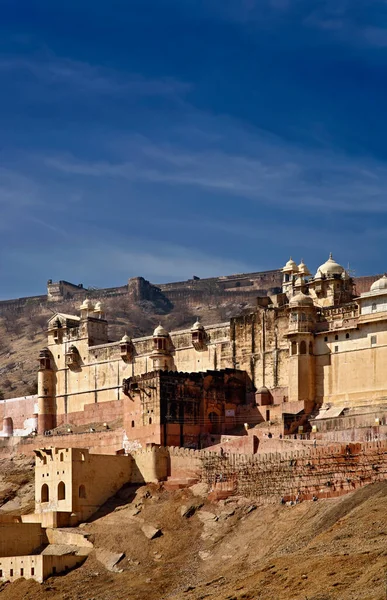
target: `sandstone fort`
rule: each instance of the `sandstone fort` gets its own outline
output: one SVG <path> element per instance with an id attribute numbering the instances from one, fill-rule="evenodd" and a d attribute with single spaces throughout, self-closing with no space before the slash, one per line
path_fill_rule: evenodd
<path id="1" fill-rule="evenodd" d="M 236 492 L 263 502 L 289 502 L 338 496 L 370 483 L 387 478 L 387 277 L 383 275 L 355 278 L 330 255 L 312 275 L 305 263 L 288 260 L 282 269 L 202 280 L 196 277 L 183 283 L 154 285 L 141 278 L 130 279 L 127 286 L 102 290 L 85 290 L 82 285 L 48 281 L 47 295 L 0 302 L 0 311 L 22 311 L 24 306 L 45 303 L 53 313 L 47 324 L 47 339 L 37 358 L 37 394 L 19 398 L 1 399 L 0 451 L 3 456 L 35 453 L 35 512 L 11 519 L 0 515 L 0 578 L 12 580 L 22 576 L 42 581 L 51 573 L 72 568 L 83 561 L 93 545 L 79 534 L 62 533 L 86 520 L 125 483 L 163 482 L 168 489 L 178 489 L 202 480 L 209 485 L 214 498 L 226 498 Z M 193 306 L 206 303 L 211 296 L 253 307 L 219 323 L 197 319 L 184 329 L 168 328 L 167 318 L 146 336 L 132 337 L 129 332 L 111 341 L 105 305 L 110 297 L 122 297 L 135 302 L 153 301 L 167 309 L 183 298 Z M 71 299 L 79 308 L 72 315 L 55 310 L 56 304 Z M 78 551 L 56 553 L 52 548 L 56 544 L 77 546 Z"/>

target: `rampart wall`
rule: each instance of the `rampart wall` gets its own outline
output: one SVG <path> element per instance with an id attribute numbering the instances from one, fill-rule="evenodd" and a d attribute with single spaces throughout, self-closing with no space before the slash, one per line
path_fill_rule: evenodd
<path id="1" fill-rule="evenodd" d="M 57 448 L 88 448 L 92 454 L 108 454 L 113 455 L 123 448 L 123 441 L 125 433 L 122 427 L 114 430 L 109 430 L 90 433 L 71 434 L 51 436 L 38 436 L 22 438 L 18 438 L 12 437 L 4 439 L 0 439 L 0 457 L 10 457 L 17 453 L 27 455 L 33 455 L 36 448 L 52 447 Z"/>
<path id="2" fill-rule="evenodd" d="M 166 454 L 169 456 L 167 477 L 171 480 L 200 480 L 207 483 L 215 494 L 236 494 L 251 498 L 261 502 L 279 502 L 281 498 L 286 501 L 299 499 L 328 498 L 342 495 L 368 484 L 387 479 L 387 441 L 350 444 L 336 444 L 302 451 L 261 454 L 222 454 L 203 450 L 199 451 L 180 448 L 149 448 L 132 453 L 136 463 L 141 462 L 143 479 L 152 482 L 156 464 L 161 474 Z"/>

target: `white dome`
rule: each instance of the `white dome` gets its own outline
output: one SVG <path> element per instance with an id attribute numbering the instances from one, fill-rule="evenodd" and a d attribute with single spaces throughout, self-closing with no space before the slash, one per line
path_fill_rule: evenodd
<path id="1" fill-rule="evenodd" d="M 314 305 L 313 300 L 310 296 L 305 294 L 301 292 L 299 292 L 292 297 L 289 303 L 289 307 L 313 307 Z"/>
<path id="2" fill-rule="evenodd" d="M 387 278 L 386 274 L 372 284 L 370 288 L 370 291 L 374 291 L 387 290 Z"/>
<path id="3" fill-rule="evenodd" d="M 284 272 L 294 272 L 294 273 L 298 272 L 298 268 L 297 265 L 290 256 L 290 258 L 282 270 Z"/>
<path id="4" fill-rule="evenodd" d="M 200 322 L 198 318 L 197 320 L 191 328 L 191 330 L 192 332 L 197 331 L 205 329 L 204 328 L 201 322 Z"/>
<path id="5" fill-rule="evenodd" d="M 308 268 L 302 259 L 300 263 L 298 266 L 298 272 L 302 275 L 306 276 L 310 276 L 311 274 Z"/>
<path id="6" fill-rule="evenodd" d="M 90 300 L 91 299 L 86 298 L 83 302 L 80 308 L 80 310 L 84 310 L 89 309 L 91 308 L 92 304 Z"/>
<path id="7" fill-rule="evenodd" d="M 122 337 L 121 342 L 123 343 L 127 343 L 131 342 L 131 338 L 126 334 Z"/>
<path id="8" fill-rule="evenodd" d="M 94 311 L 97 312 L 103 312 L 103 306 L 101 302 L 99 301 L 95 304 Z"/>
<path id="9" fill-rule="evenodd" d="M 316 274 L 315 278 L 320 278 L 322 274 L 329 277 L 335 275 L 342 275 L 345 269 L 334 260 L 331 252 L 328 260 L 319 267 Z"/>
<path id="10" fill-rule="evenodd" d="M 169 334 L 167 330 L 160 324 L 159 324 L 154 331 L 153 336 L 154 337 L 167 337 Z"/>

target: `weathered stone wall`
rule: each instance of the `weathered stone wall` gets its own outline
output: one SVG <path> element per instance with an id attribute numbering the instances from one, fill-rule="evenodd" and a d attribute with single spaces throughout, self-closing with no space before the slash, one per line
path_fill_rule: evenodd
<path id="1" fill-rule="evenodd" d="M 37 410 L 37 395 L 32 396 L 28 396 L 17 398 L 13 398 L 5 400 L 0 400 L 0 430 L 1 432 L 2 422 L 4 417 L 8 417 L 12 418 L 14 430 L 23 430 L 25 426 L 25 422 L 31 419 Z"/>
<path id="2" fill-rule="evenodd" d="M 144 481 L 151 474 L 153 482 L 154 466 L 159 459 L 165 461 L 165 452 L 169 457 L 169 466 L 168 475 L 171 480 L 201 480 L 207 483 L 214 492 L 238 494 L 263 502 L 278 502 L 282 499 L 287 500 L 295 500 L 298 495 L 300 500 L 334 497 L 345 494 L 367 484 L 387 479 L 387 441 L 370 443 L 336 444 L 302 451 L 261 454 L 223 454 L 203 450 L 199 451 L 180 448 L 157 448 L 141 451 L 141 462 Z M 137 461 L 136 452 L 132 457 Z"/>
<path id="3" fill-rule="evenodd" d="M 17 438 L 13 437 L 6 439 L 0 439 L 0 457 L 10 457 L 17 453 L 28 455 L 33 455 L 35 448 L 49 447 L 60 448 L 87 448 L 94 454 L 109 454 L 114 455 L 118 451 L 123 448 L 123 442 L 125 433 L 123 429 L 119 429 L 95 432 L 91 433 L 71 434 L 52 436 L 37 436 L 25 438 Z"/>
<path id="4" fill-rule="evenodd" d="M 279 502 L 281 498 L 286 500 L 305 499 L 334 497 L 347 493 L 367 484 L 387 479 L 387 441 L 364 444 L 332 445 L 307 451 L 292 452 L 283 454 L 250 455 L 211 456 L 203 458 L 201 476 L 214 490 L 225 490 L 261 501 Z"/>

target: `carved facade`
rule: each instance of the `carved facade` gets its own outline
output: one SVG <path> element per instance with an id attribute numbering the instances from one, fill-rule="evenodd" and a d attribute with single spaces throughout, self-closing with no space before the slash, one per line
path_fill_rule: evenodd
<path id="1" fill-rule="evenodd" d="M 254 414 L 259 413 L 257 419 L 289 421 L 290 414 L 294 422 L 315 413 L 319 406 L 330 404 L 339 408 L 384 407 L 387 396 L 387 378 L 384 367 L 387 357 L 387 276 L 372 283 L 370 290 L 356 298 L 350 274 L 330 256 L 313 277 L 303 262 L 298 265 L 290 259 L 282 270 L 282 293 L 258 298 L 256 309 L 250 314 L 233 318 L 227 323 L 204 325 L 198 321 L 189 329 L 170 332 L 160 324 L 151 336 L 133 339 L 126 335 L 119 342 L 108 341 L 108 325 L 101 303 L 84 299 L 78 315 L 55 314 L 48 323 L 48 345 L 40 354 L 38 402 L 38 425 L 40 434 L 66 423 L 82 421 L 86 408 L 109 402 L 122 402 L 122 416 L 128 438 L 137 441 L 199 446 L 201 437 L 215 431 L 225 433 L 232 429 L 229 410 L 241 417 L 232 425 L 239 426 L 243 416 L 254 421 Z M 244 378 L 244 399 L 231 407 L 227 398 L 231 369 L 239 382 Z M 217 382 L 219 394 L 211 424 L 206 381 Z M 175 408 L 170 403 L 176 398 Z"/>

